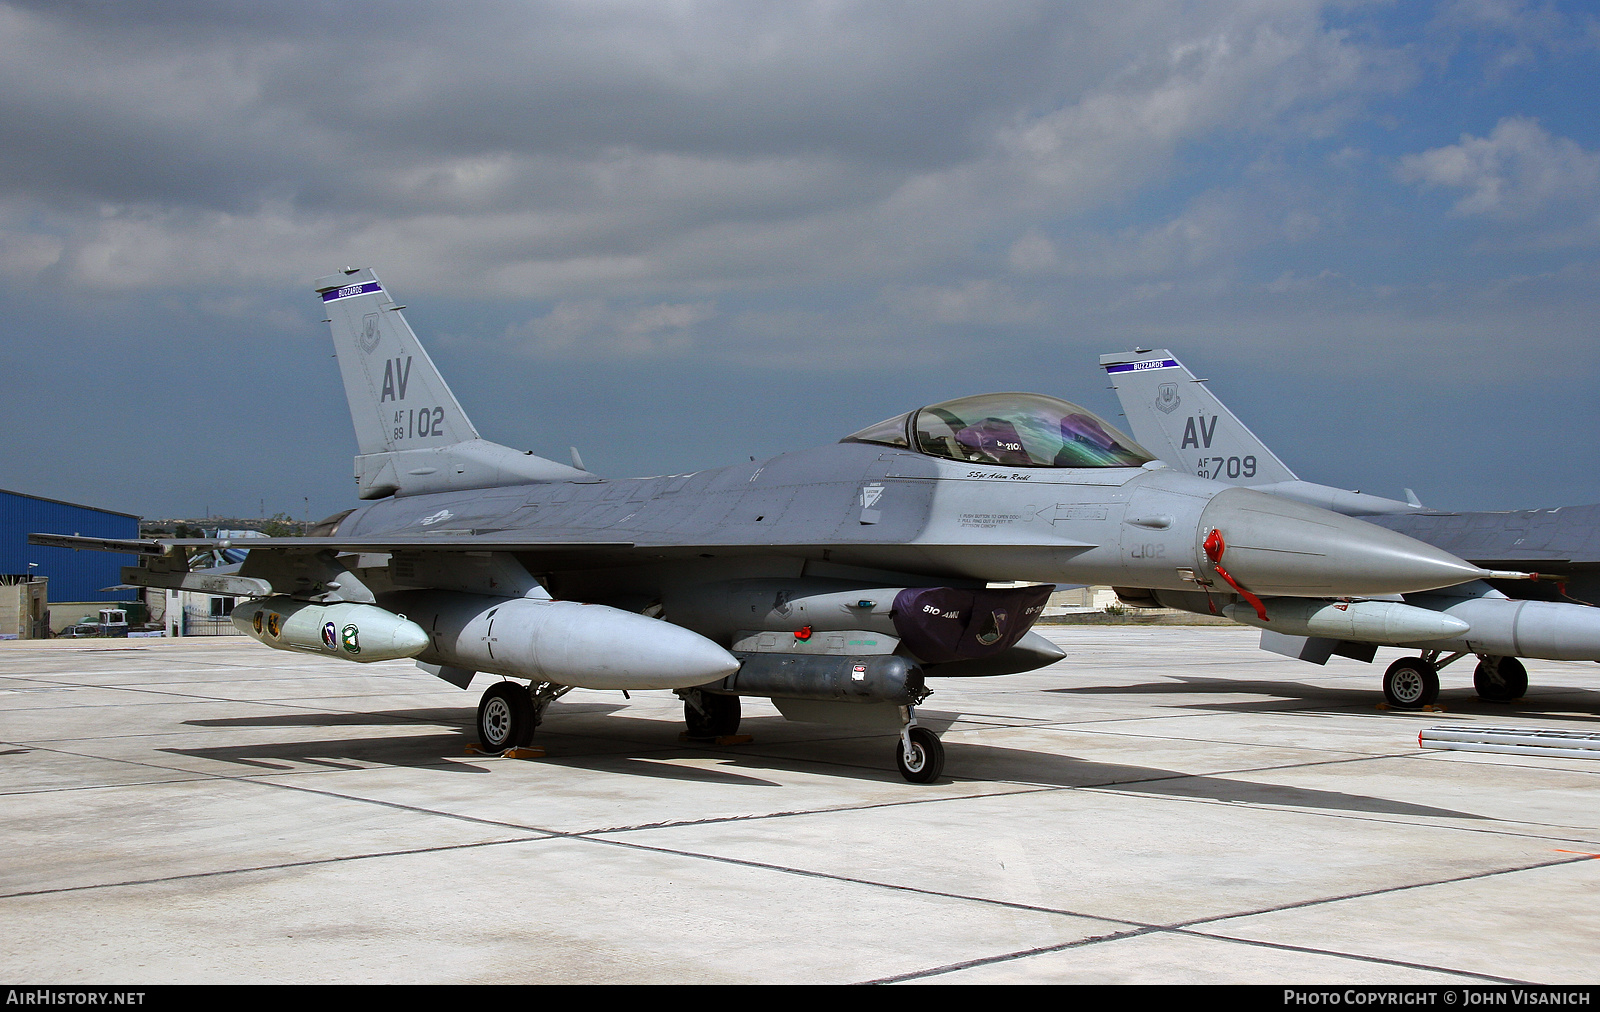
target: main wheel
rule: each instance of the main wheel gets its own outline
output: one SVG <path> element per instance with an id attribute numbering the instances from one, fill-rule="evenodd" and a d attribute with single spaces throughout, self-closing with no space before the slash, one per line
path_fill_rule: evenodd
<path id="1" fill-rule="evenodd" d="M 1386 700 L 1393 708 L 1411 710 L 1423 708 L 1436 700 L 1439 690 L 1437 670 L 1433 664 L 1421 657 L 1408 657 L 1395 661 L 1386 671 L 1383 681 L 1383 689 Z"/>
<path id="2" fill-rule="evenodd" d="M 1503 702 L 1521 698 L 1527 690 L 1527 673 L 1524 665 L 1516 657 L 1484 657 L 1477 665 L 1474 672 L 1474 684 L 1479 696 L 1486 701 Z"/>
<path id="3" fill-rule="evenodd" d="M 736 695 L 725 695 L 699 692 L 700 709 L 695 707 L 687 697 L 683 705 L 688 736 L 692 738 L 714 738 L 736 734 L 742 717 L 740 697 Z"/>
<path id="4" fill-rule="evenodd" d="M 910 729 L 909 735 L 912 748 L 912 756 L 908 762 L 903 745 L 896 743 L 897 764 L 901 774 L 907 781 L 914 783 L 931 783 L 939 778 L 944 768 L 945 755 L 942 743 L 934 733 L 926 728 L 919 726 Z"/>
<path id="5" fill-rule="evenodd" d="M 481 745 L 485 751 L 498 752 L 527 745 L 532 737 L 534 729 L 534 709 L 528 690 L 518 682 L 502 681 L 491 686 L 484 694 L 478 707 L 477 722 Z"/>

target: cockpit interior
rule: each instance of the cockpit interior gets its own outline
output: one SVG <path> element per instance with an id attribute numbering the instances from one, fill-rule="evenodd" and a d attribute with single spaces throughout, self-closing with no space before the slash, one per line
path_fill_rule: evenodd
<path id="1" fill-rule="evenodd" d="M 1154 459 L 1146 450 L 1090 411 L 1072 403 L 1043 395 L 1024 393 L 996 393 L 959 398 L 911 411 L 855 432 L 841 441 L 882 444 L 908 449 L 930 456 L 955 461 L 1017 467 L 1081 468 L 1138 467 Z"/>

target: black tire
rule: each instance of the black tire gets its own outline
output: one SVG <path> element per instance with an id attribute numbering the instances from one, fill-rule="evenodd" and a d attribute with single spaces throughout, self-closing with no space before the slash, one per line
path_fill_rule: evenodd
<path id="1" fill-rule="evenodd" d="M 742 718 L 742 710 L 739 695 L 724 695 L 701 692 L 699 698 L 701 709 L 697 709 L 687 697 L 683 705 L 688 736 L 692 738 L 714 738 L 736 734 Z"/>
<path id="2" fill-rule="evenodd" d="M 911 727 L 909 734 L 914 754 L 913 761 L 908 764 L 902 744 L 897 743 L 895 748 L 898 767 L 902 776 L 908 781 L 914 783 L 932 783 L 942 775 L 945 761 L 944 749 L 939 737 L 925 727 Z"/>
<path id="3" fill-rule="evenodd" d="M 1397 709 L 1412 710 L 1420 709 L 1435 702 L 1440 691 L 1436 666 L 1421 657 L 1408 657 L 1395 661 L 1387 670 L 1383 679 L 1383 690 L 1386 700 L 1390 706 Z"/>
<path id="4" fill-rule="evenodd" d="M 484 751 L 496 753 L 528 745 L 534 731 L 534 709 L 528 690 L 518 682 L 502 681 L 491 686 L 483 695 L 478 708 L 477 723 L 481 746 Z"/>
<path id="5" fill-rule="evenodd" d="M 1506 702 L 1521 698 L 1527 690 L 1527 673 L 1524 665 L 1516 657 L 1487 657 L 1480 660 L 1474 671 L 1474 685 L 1481 699 L 1493 702 Z"/>

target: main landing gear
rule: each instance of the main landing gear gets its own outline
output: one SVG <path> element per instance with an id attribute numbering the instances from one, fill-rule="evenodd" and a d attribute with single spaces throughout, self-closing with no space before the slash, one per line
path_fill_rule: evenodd
<path id="1" fill-rule="evenodd" d="M 741 720 L 741 704 L 739 695 L 710 693 L 697 689 L 687 689 L 678 693 L 683 698 L 687 737 L 694 739 L 712 739 L 736 734 Z"/>
<path id="2" fill-rule="evenodd" d="M 482 750 L 489 753 L 503 753 L 510 749 L 528 747 L 548 705 L 572 688 L 547 682 L 539 682 L 529 686 L 506 680 L 490 685 L 481 698 L 477 713 L 477 727 Z"/>
<path id="3" fill-rule="evenodd" d="M 1439 692 L 1439 670 L 1465 656 L 1466 652 L 1457 652 L 1439 660 L 1440 651 L 1428 651 L 1420 656 L 1403 658 L 1392 663 L 1384 675 L 1383 688 L 1386 701 L 1392 708 L 1410 710 L 1421 709 L 1435 702 Z M 1523 697 L 1527 688 L 1527 675 L 1525 667 L 1517 658 L 1481 655 L 1474 672 L 1474 685 L 1481 699 L 1491 702 L 1507 702 Z"/>
<path id="4" fill-rule="evenodd" d="M 1421 709 L 1436 701 L 1440 688 L 1436 664 L 1426 657 L 1408 657 L 1396 661 L 1389 666 L 1383 678 L 1383 690 L 1386 701 L 1392 708 L 1410 710 Z"/>
<path id="5" fill-rule="evenodd" d="M 1507 702 L 1521 698 L 1526 692 L 1528 682 L 1525 666 L 1515 657 L 1482 656 L 1474 671 L 1474 685 L 1480 697 L 1486 701 L 1497 702 Z"/>

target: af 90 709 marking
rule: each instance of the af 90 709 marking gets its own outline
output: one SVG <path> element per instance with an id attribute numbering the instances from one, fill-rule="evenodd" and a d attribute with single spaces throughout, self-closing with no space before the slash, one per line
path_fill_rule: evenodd
<path id="1" fill-rule="evenodd" d="M 1215 480 L 1224 474 L 1231 479 L 1255 477 L 1257 472 L 1257 459 L 1254 455 L 1240 456 L 1199 458 L 1196 474 L 1200 477 Z"/>

